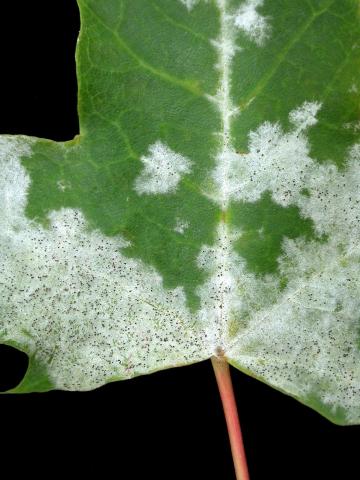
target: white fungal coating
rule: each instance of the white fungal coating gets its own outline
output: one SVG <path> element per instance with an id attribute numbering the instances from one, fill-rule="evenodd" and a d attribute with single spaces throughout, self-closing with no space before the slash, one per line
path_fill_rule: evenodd
<path id="1" fill-rule="evenodd" d="M 304 217 L 312 219 L 319 235 L 325 236 L 326 240 L 306 242 L 303 238 L 295 240 L 283 239 L 283 254 L 279 259 L 280 273 L 287 281 L 286 288 L 281 291 L 275 288 L 276 296 L 272 305 L 250 311 L 248 327 L 233 339 L 227 351 L 228 357 L 273 385 L 298 397 L 315 395 L 324 403 L 330 406 L 334 414 L 340 406 L 347 411 L 346 422 L 355 423 L 360 420 L 360 361 L 359 338 L 360 284 L 360 248 L 358 240 L 360 233 L 360 145 L 355 145 L 349 150 L 347 167 L 341 172 L 333 164 L 321 165 L 309 160 L 306 153 L 302 180 L 308 191 L 307 195 L 293 195 L 292 202 L 298 205 Z M 296 150 L 289 156 L 284 168 L 292 179 L 293 167 L 292 163 Z M 259 306 L 264 300 L 259 296 L 257 301 Z"/>
<path id="2" fill-rule="evenodd" d="M 144 167 L 140 175 L 136 178 L 134 188 L 139 195 L 146 194 L 166 194 L 175 192 L 183 176 L 191 172 L 191 161 L 187 158 L 173 151 L 162 142 L 158 141 L 149 147 L 149 155 L 140 157 Z"/>
<path id="3" fill-rule="evenodd" d="M 360 215 L 360 175 L 359 171 L 360 159 L 360 144 L 355 144 L 349 151 L 347 163 L 345 169 L 339 170 L 335 165 L 329 164 L 320 165 L 316 168 L 311 168 L 311 173 L 308 177 L 306 186 L 309 192 L 309 197 L 300 197 L 297 202 L 304 215 L 313 219 L 316 230 L 321 234 L 329 236 L 331 238 L 337 238 L 340 243 L 345 237 L 350 244 L 352 249 L 357 247 L 360 233 L 360 225 L 359 221 Z"/>
<path id="4" fill-rule="evenodd" d="M 269 36 L 271 30 L 267 18 L 258 13 L 258 8 L 264 5 L 264 0 L 247 0 L 241 4 L 235 15 L 235 20 L 234 22 L 236 27 L 241 30 L 254 42 L 259 45 L 263 45 L 265 41 Z"/>
<path id="5" fill-rule="evenodd" d="M 187 221 L 185 221 L 179 218 L 176 218 L 176 223 L 174 229 L 175 232 L 182 235 L 182 233 L 183 235 L 188 228 L 189 228 L 189 222 Z"/>
<path id="6" fill-rule="evenodd" d="M 60 180 L 56 182 L 58 183 L 56 184 L 59 191 L 64 192 L 67 190 L 69 190 L 71 188 L 71 184 L 69 182 L 65 182 Z"/>
<path id="7" fill-rule="evenodd" d="M 215 196 L 222 209 L 226 210 L 229 200 L 229 184 L 228 179 L 231 175 L 230 166 L 228 159 L 232 154 L 233 150 L 231 139 L 231 121 L 239 112 L 238 108 L 234 105 L 230 95 L 231 87 L 231 73 L 232 61 L 237 49 L 235 41 L 236 35 L 233 19 L 229 14 L 227 7 L 228 0 L 216 0 L 220 15 L 220 31 L 218 39 L 211 41 L 218 54 L 218 61 L 215 67 L 219 72 L 219 85 L 215 97 L 208 96 L 208 99 L 213 102 L 220 115 L 222 128 L 220 132 L 217 132 L 220 142 L 220 147 L 216 157 L 216 165 L 212 174 L 212 178 L 216 191 Z"/>
<path id="8" fill-rule="evenodd" d="M 238 294 L 237 285 L 238 277 L 244 273 L 244 263 L 233 250 L 233 242 L 236 238 L 236 235 L 231 235 L 225 223 L 220 223 L 218 229 L 216 242 L 214 246 L 203 246 L 198 257 L 197 262 L 199 267 L 207 272 L 209 277 L 206 283 L 197 289 L 202 302 L 201 307 L 200 314 L 205 322 L 210 326 L 208 336 L 214 352 L 218 349 L 225 350 L 226 346 L 226 338 L 227 324 L 230 318 L 236 313 L 241 311 L 242 301 Z"/>
<path id="9" fill-rule="evenodd" d="M 234 251 L 234 244 L 242 234 L 235 230 L 231 231 L 225 223 L 221 222 L 218 227 L 215 244 L 211 246 L 203 246 L 197 259 L 198 266 L 209 274 L 207 281 L 196 290 L 201 300 L 201 307 L 198 313 L 199 323 L 207 325 L 207 337 L 213 353 L 222 350 L 227 356 L 234 334 L 233 329 L 239 331 L 246 327 L 248 319 L 248 313 L 251 306 L 256 309 L 261 306 L 270 305 L 276 298 L 276 293 L 278 289 L 278 279 L 269 276 L 259 281 L 254 274 L 248 272 L 245 261 Z M 261 297 L 262 303 L 258 304 Z"/>
<path id="10" fill-rule="evenodd" d="M 352 93 L 357 94 L 359 92 L 359 88 L 358 86 L 355 82 L 353 83 L 352 83 L 348 90 L 349 93 Z"/>
<path id="11" fill-rule="evenodd" d="M 279 123 L 264 122 L 256 131 L 249 133 L 249 153 L 240 155 L 235 152 L 229 152 L 224 159 L 227 163 L 225 171 L 229 172 L 226 181 L 229 199 L 238 200 L 253 202 L 260 199 L 261 195 L 267 190 L 271 191 L 273 199 L 282 206 L 286 206 L 294 202 L 311 177 L 312 170 L 317 165 L 309 156 L 310 147 L 305 133 L 306 129 L 316 123 L 315 115 L 321 104 L 306 102 L 301 106 L 289 113 L 289 119 L 294 125 L 294 129 L 285 134 Z"/>
<path id="12" fill-rule="evenodd" d="M 194 323 L 187 308 L 183 289 L 165 290 L 160 275 L 140 261 L 128 258 L 121 254 L 121 249 L 128 245 L 121 237 L 109 238 L 96 231 L 89 232 L 82 214 L 78 210 L 65 209 L 49 214 L 50 228 L 45 228 L 27 219 L 24 212 L 30 180 L 20 162 L 20 156 L 30 154 L 29 141 L 7 137 L 0 137 L 0 200 L 2 207 L 0 211 L 0 267 L 1 271 L 0 300 L 2 315 L 0 321 L 0 334 L 3 341 L 10 339 L 26 346 L 46 367 L 50 377 L 57 388 L 84 390 L 94 388 L 115 377 L 126 378 L 179 364 L 201 360 L 209 356 L 198 324 Z"/>
<path id="13" fill-rule="evenodd" d="M 339 406 L 347 410 L 347 422 L 352 423 L 358 422 L 360 417 L 359 399 L 360 391 L 360 359 L 358 343 L 358 314 L 360 306 L 360 293 L 359 276 L 360 258 L 359 253 L 344 255 L 340 244 L 332 241 L 323 245 L 315 242 L 307 243 L 301 240 L 284 240 L 284 254 L 280 261 L 280 271 L 287 278 L 288 284 L 282 292 L 277 291 L 277 298 L 272 305 L 251 311 L 247 328 L 235 337 L 227 351 L 228 358 L 262 378 L 274 386 L 302 399 L 314 395 L 325 404 L 329 405 L 334 414 Z M 259 297 L 256 302 L 261 303 L 263 299 Z"/>
<path id="14" fill-rule="evenodd" d="M 299 107 L 291 111 L 289 115 L 289 119 L 296 129 L 296 130 L 300 132 L 305 130 L 309 127 L 314 126 L 318 122 L 317 115 L 322 105 L 320 102 L 310 102 L 306 101 Z"/>
<path id="15" fill-rule="evenodd" d="M 189 11 L 201 0 L 180 0 L 180 1 Z"/>

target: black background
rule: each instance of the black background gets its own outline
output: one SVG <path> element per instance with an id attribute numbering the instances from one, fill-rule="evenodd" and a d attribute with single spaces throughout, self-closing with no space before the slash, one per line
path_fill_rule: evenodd
<path id="1" fill-rule="evenodd" d="M 1 445 L 2 466 L 12 467 L 13 473 L 51 477 L 55 474 L 83 478 L 101 468 L 101 479 L 113 475 L 121 479 L 180 479 L 234 480 L 233 469 L 220 402 L 210 362 L 205 362 L 191 366 L 169 370 L 123 382 L 108 385 L 97 390 L 83 393 L 57 392 L 0 397 Z M 75 0 L 13 1 L 10 6 L 1 5 L 0 30 L 0 133 L 19 133 L 60 140 L 68 140 L 78 133 L 78 122 L 76 110 L 76 83 L 74 54 L 79 25 L 79 16 Z M 307 407 L 259 382 L 233 369 L 233 377 L 252 480 L 279 479 L 359 479 L 360 427 L 343 427 L 335 426 Z M 3 345 L 0 349 L 0 385 L 2 390 L 15 386 L 25 373 L 27 362 L 26 355 Z"/>

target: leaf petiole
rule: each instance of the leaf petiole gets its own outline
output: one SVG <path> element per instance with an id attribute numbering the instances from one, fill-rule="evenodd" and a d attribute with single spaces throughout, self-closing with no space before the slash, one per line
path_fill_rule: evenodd
<path id="1" fill-rule="evenodd" d="M 228 431 L 231 449 L 234 465 L 237 480 L 249 480 L 249 475 L 246 458 L 242 435 L 238 414 L 237 407 L 232 384 L 229 365 L 223 356 L 213 356 L 211 359 L 214 370 L 217 383 L 222 402 L 223 407 Z"/>

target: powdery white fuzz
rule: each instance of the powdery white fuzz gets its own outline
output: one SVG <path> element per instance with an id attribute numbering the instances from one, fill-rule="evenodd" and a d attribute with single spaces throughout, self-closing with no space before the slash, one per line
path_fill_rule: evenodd
<path id="1" fill-rule="evenodd" d="M 232 173 L 228 180 L 230 195 L 234 200 L 253 201 L 259 200 L 262 194 L 267 190 L 271 190 L 272 198 L 278 203 L 284 206 L 289 205 L 305 185 L 305 173 L 313 163 L 309 155 L 309 148 L 306 138 L 296 132 L 284 133 L 279 124 L 273 124 L 266 122 L 255 131 L 250 133 L 249 153 L 244 155 L 233 154 L 228 156 L 228 160 L 231 165 L 230 169 Z"/>
<path id="2" fill-rule="evenodd" d="M 271 384 L 303 400 L 314 394 L 325 404 L 329 405 L 334 413 L 339 406 L 348 410 L 348 419 L 350 423 L 358 421 L 360 417 L 360 356 L 358 346 L 358 314 L 360 306 L 360 289 L 359 276 L 360 258 L 359 253 L 348 255 L 342 254 L 341 245 L 333 240 L 322 245 L 316 242 L 307 242 L 301 240 L 284 240 L 284 254 L 280 261 L 280 271 L 287 279 L 287 287 L 281 292 L 277 291 L 277 297 L 273 304 L 253 311 L 246 329 L 241 331 L 227 351 L 228 356 Z M 263 298 L 259 296 L 257 304 L 262 302 Z"/>
<path id="3" fill-rule="evenodd" d="M 180 0 L 180 2 L 189 10 L 187 11 L 191 11 L 195 5 L 199 3 L 202 0 Z M 206 1 L 208 0 L 204 0 Z"/>
<path id="4" fill-rule="evenodd" d="M 307 129 L 316 123 L 316 114 L 321 105 L 317 103 L 306 102 L 301 106 L 289 113 L 289 119 L 295 125 L 292 131 L 285 133 L 278 123 L 265 122 L 255 131 L 249 133 L 249 154 L 238 154 L 231 148 L 224 150 L 220 153 L 218 163 L 213 173 L 215 187 L 220 183 L 226 186 L 226 195 L 228 200 L 249 201 L 253 202 L 259 199 L 266 190 L 270 190 L 275 201 L 285 207 L 296 200 L 305 186 L 316 164 L 309 156 L 309 145 L 305 134 Z M 218 197 L 218 203 L 222 201 L 219 192 L 215 190 L 214 198 Z"/>
<path id="5" fill-rule="evenodd" d="M 220 15 L 220 30 L 219 37 L 215 40 L 212 43 L 218 54 L 218 62 L 214 68 L 219 69 L 220 76 L 218 89 L 215 97 L 208 97 L 208 99 L 214 103 L 220 115 L 222 127 L 221 131 L 217 132 L 220 139 L 220 146 L 219 151 L 216 157 L 216 166 L 214 171 L 212 177 L 216 190 L 216 196 L 223 210 L 226 210 L 229 199 L 229 187 L 227 179 L 230 174 L 228 162 L 224 161 L 228 152 L 232 151 L 231 136 L 231 120 L 240 112 L 231 99 L 231 76 L 232 60 L 238 49 L 236 45 L 236 32 L 234 26 L 233 19 L 229 13 L 228 0 L 218 0 L 216 1 Z"/>
<path id="6" fill-rule="evenodd" d="M 241 310 L 241 302 L 237 295 L 237 277 L 236 272 L 241 263 L 233 248 L 233 237 L 226 223 L 221 222 L 218 227 L 216 243 L 214 247 L 204 246 L 198 258 L 198 266 L 209 274 L 208 280 L 198 291 L 202 304 L 200 318 L 207 318 L 211 327 L 207 335 L 211 342 L 214 353 L 219 348 L 224 349 L 226 341 L 227 323 L 234 311 Z M 226 211 L 230 197 L 228 179 L 231 175 L 230 166 L 227 157 L 232 152 L 231 135 L 231 121 L 239 112 L 231 98 L 231 72 L 233 57 L 239 49 L 236 44 L 236 30 L 233 17 L 230 13 L 228 0 L 216 0 L 220 18 L 220 30 L 218 38 L 211 42 L 218 54 L 218 61 L 215 66 L 220 75 L 218 88 L 215 97 L 208 97 L 215 105 L 220 115 L 222 129 L 218 134 L 220 141 L 219 151 L 216 156 L 216 166 L 211 176 L 216 190 L 215 196 L 223 211 Z"/>
<path id="7" fill-rule="evenodd" d="M 257 9 L 264 4 L 264 0 L 246 0 L 237 11 L 234 18 L 234 22 L 237 28 L 241 30 L 253 41 L 259 46 L 263 45 L 270 34 L 271 29 L 267 18 L 258 13 Z"/>
<path id="8" fill-rule="evenodd" d="M 216 242 L 214 246 L 204 246 L 199 255 L 197 261 L 199 267 L 207 272 L 209 277 L 206 283 L 198 289 L 198 294 L 202 301 L 200 313 L 205 323 L 206 320 L 211 327 L 209 331 L 208 336 L 213 346 L 214 353 L 217 348 L 225 349 L 225 339 L 228 319 L 237 311 L 241 311 L 241 299 L 238 295 L 236 283 L 239 275 L 243 273 L 243 263 L 233 250 L 233 240 L 226 224 L 220 223 L 218 229 Z M 214 324 L 217 328 L 212 328 Z"/>
<path id="9" fill-rule="evenodd" d="M 360 191 L 359 187 L 360 183 L 360 144 L 355 144 L 349 151 L 346 169 L 340 171 L 335 165 L 331 164 L 318 165 L 311 169 L 311 173 L 308 177 L 306 185 L 309 192 L 309 197 L 299 197 L 297 203 L 301 210 L 304 216 L 309 217 L 313 220 L 316 229 L 320 235 L 327 235 L 332 238 L 337 238 L 340 244 L 345 237 L 348 245 L 351 250 L 359 250 L 358 239 L 360 235 Z"/>
<path id="10" fill-rule="evenodd" d="M 180 234 L 184 234 L 185 230 L 189 228 L 189 222 L 181 219 L 180 218 L 176 218 L 176 223 L 174 229 L 175 232 Z"/>
<path id="11" fill-rule="evenodd" d="M 60 192 L 65 192 L 67 190 L 71 188 L 71 184 L 68 182 L 64 182 L 66 181 L 59 180 L 56 185 L 57 185 L 58 190 L 62 191 Z"/>
<path id="12" fill-rule="evenodd" d="M 0 334 L 2 341 L 10 339 L 27 347 L 44 365 L 57 388 L 82 390 L 96 387 L 115 377 L 126 378 L 164 368 L 207 358 L 212 354 L 204 342 L 204 335 L 187 308 L 184 291 L 181 287 L 170 290 L 163 288 L 161 275 L 138 260 L 125 257 L 120 251 L 129 244 L 120 237 L 109 238 L 97 231 L 89 231 L 81 212 L 67 208 L 49 214 L 50 227 L 45 228 L 26 218 L 24 212 L 30 179 L 19 161 L 19 157 L 30 152 L 29 140 L 23 141 L 7 137 L 0 137 L 0 275 L 0 306 L 2 313 L 0 320 Z"/>
<path id="13" fill-rule="evenodd" d="M 346 168 L 340 172 L 334 165 L 312 163 L 306 175 L 307 195 L 294 196 L 293 203 L 299 206 L 304 217 L 311 218 L 319 235 L 326 236 L 327 240 L 323 242 L 283 239 L 283 255 L 279 258 L 280 274 L 287 279 L 287 286 L 282 290 L 274 288 L 272 304 L 268 305 L 268 298 L 257 297 L 257 306 L 249 313 L 250 319 L 247 327 L 228 344 L 227 356 L 276 387 L 302 399 L 315 395 L 336 414 L 339 407 L 344 408 L 347 413 L 346 422 L 357 423 L 360 417 L 360 364 L 358 314 L 360 307 L 360 249 L 358 241 L 360 234 L 360 144 L 356 144 L 350 149 Z M 263 301 L 264 307 L 259 308 Z"/>
<path id="14" fill-rule="evenodd" d="M 2 167 L 0 173 L 0 193 L 1 197 L 0 220 L 0 232 L 4 233 L 9 231 L 12 228 L 22 228 L 24 221 L 23 212 L 25 208 L 27 199 L 26 192 L 29 185 L 29 178 L 24 173 L 17 158 L 26 156 L 31 154 L 31 140 L 21 141 L 21 137 L 14 137 L 0 136 L 0 163 L 6 162 L 6 168 Z"/>
<path id="15" fill-rule="evenodd" d="M 289 117 L 290 122 L 294 125 L 297 130 L 302 131 L 314 125 L 318 122 L 317 115 L 322 105 L 320 102 L 311 102 L 305 101 L 300 107 L 295 109 L 290 112 Z"/>
<path id="16" fill-rule="evenodd" d="M 191 166 L 192 162 L 187 158 L 173 151 L 166 145 L 158 141 L 150 146 L 148 156 L 142 156 L 141 158 L 144 168 L 140 175 L 136 178 L 134 188 L 139 195 L 146 194 L 167 194 L 175 192 L 183 176 L 191 172 Z"/>
<path id="17" fill-rule="evenodd" d="M 348 90 L 349 93 L 355 93 L 355 94 L 359 92 L 359 89 L 357 84 L 356 83 L 352 83 L 349 89 Z"/>
<path id="18" fill-rule="evenodd" d="M 260 282 L 256 279 L 255 275 L 247 271 L 245 261 L 234 251 L 234 245 L 237 239 L 241 236 L 241 232 L 230 230 L 228 225 L 222 222 L 218 226 L 215 244 L 211 246 L 207 245 L 203 246 L 197 259 L 198 267 L 207 272 L 208 280 L 196 290 L 201 300 L 201 307 L 198 313 L 198 322 L 208 326 L 206 333 L 214 354 L 220 349 L 227 355 L 234 333 L 231 331 L 234 326 L 241 331 L 246 328 L 249 310 L 259 304 L 258 299 L 266 299 L 265 304 L 270 305 L 276 298 L 275 293 L 278 288 L 278 280 L 268 276 Z"/>

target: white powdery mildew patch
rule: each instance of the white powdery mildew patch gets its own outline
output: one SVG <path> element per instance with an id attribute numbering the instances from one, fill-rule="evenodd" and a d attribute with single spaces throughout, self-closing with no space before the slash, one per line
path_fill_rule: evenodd
<path id="1" fill-rule="evenodd" d="M 359 92 L 359 88 L 357 84 L 355 82 L 353 83 L 352 83 L 348 90 L 349 93 L 355 93 L 355 94 Z"/>
<path id="2" fill-rule="evenodd" d="M 194 6 L 201 1 L 199 0 L 180 0 L 181 3 L 186 6 L 186 7 L 190 12 Z M 206 1 L 208 0 L 204 0 Z"/>
<path id="3" fill-rule="evenodd" d="M 234 18 L 235 26 L 244 32 L 250 39 L 259 45 L 263 45 L 266 39 L 269 37 L 271 29 L 267 18 L 258 13 L 257 9 L 264 4 L 264 0 L 246 0 L 237 11 Z"/>
<path id="4" fill-rule="evenodd" d="M 347 164 L 345 169 L 340 170 L 333 164 L 318 165 L 316 169 L 312 168 L 311 173 L 308 177 L 306 186 L 310 195 L 309 197 L 300 196 L 297 202 L 304 216 L 309 217 L 314 221 L 315 227 L 319 234 L 326 235 L 340 243 L 347 245 L 352 251 L 360 249 L 358 240 L 360 235 L 360 144 L 355 144 L 349 151 Z"/>
<path id="5" fill-rule="evenodd" d="M 290 122 L 294 125 L 297 131 L 301 132 L 314 125 L 318 122 L 317 115 L 322 105 L 320 102 L 310 102 L 306 101 L 299 107 L 295 109 L 290 112 L 289 117 Z"/>
<path id="6" fill-rule="evenodd" d="M 306 186 L 316 164 L 309 156 L 310 149 L 306 135 L 306 129 L 316 124 L 316 114 L 322 105 L 316 102 L 306 102 L 301 106 L 289 113 L 289 118 L 294 126 L 292 131 L 285 133 L 279 123 L 264 122 L 256 131 L 249 133 L 249 153 L 240 155 L 235 152 L 224 153 L 223 164 L 227 163 L 226 171 L 228 172 L 225 182 L 228 188 L 228 195 L 231 200 L 246 201 L 252 202 L 260 199 L 261 195 L 267 190 L 271 191 L 273 199 L 282 206 L 286 206 L 295 201 L 300 195 L 301 190 Z"/>
<path id="7" fill-rule="evenodd" d="M 232 335 L 230 331 L 233 322 L 239 322 L 239 317 L 243 322 L 242 328 L 246 327 L 246 319 L 252 308 L 257 308 L 259 297 L 267 299 L 266 304 L 270 306 L 271 300 L 275 300 L 274 293 L 278 288 L 278 280 L 269 276 L 264 278 L 263 282 L 258 282 L 255 276 L 247 271 L 245 261 L 234 251 L 234 243 L 242 233 L 235 231 L 230 231 L 227 224 L 220 222 L 215 243 L 213 246 L 203 245 L 197 260 L 198 267 L 207 272 L 209 276 L 207 281 L 196 290 L 201 300 L 201 308 L 198 314 L 199 323 L 208 326 L 206 334 L 213 354 L 221 350 L 227 354 L 228 348 Z"/>
<path id="8" fill-rule="evenodd" d="M 174 229 L 175 232 L 180 234 L 184 234 L 185 230 L 187 230 L 189 227 L 189 222 L 181 219 L 180 218 L 176 218 L 176 223 Z"/>
<path id="9" fill-rule="evenodd" d="M 340 172 L 334 165 L 310 163 L 306 152 L 303 177 L 308 195 L 293 195 L 292 202 L 298 205 L 303 215 L 312 219 L 319 235 L 325 235 L 327 240 L 322 242 L 284 239 L 283 254 L 279 260 L 281 273 L 287 280 L 287 286 L 281 291 L 275 288 L 276 300 L 269 306 L 253 309 L 247 329 L 230 342 L 227 349 L 227 356 L 275 386 L 303 399 L 314 394 L 336 413 L 338 408 L 345 408 L 348 423 L 357 423 L 360 419 L 360 363 L 359 340 L 360 282 L 360 247 L 358 241 L 360 234 L 360 144 L 351 148 L 346 168 Z M 301 161 L 289 151 L 288 164 L 283 166 L 292 179 L 294 158 Z M 259 296 L 257 305 L 269 300 Z"/>
<path id="10" fill-rule="evenodd" d="M 218 349 L 225 350 L 227 324 L 231 316 L 236 312 L 240 312 L 242 308 L 241 299 L 238 294 L 237 285 L 238 276 L 243 274 L 243 263 L 233 250 L 233 242 L 237 235 L 231 235 L 227 227 L 224 223 L 220 223 L 217 234 L 217 238 L 214 246 L 203 246 L 197 259 L 198 267 L 207 272 L 209 277 L 205 284 L 198 288 L 197 292 L 201 300 L 201 309 L 199 314 L 204 322 L 208 322 L 209 328 L 208 336 L 214 352 Z M 212 328 L 215 324 L 216 328 Z"/>
<path id="11" fill-rule="evenodd" d="M 128 244 L 121 237 L 109 238 L 96 231 L 90 232 L 82 215 L 78 210 L 65 209 L 49 214 L 50 228 L 45 228 L 26 218 L 24 212 L 27 191 L 30 180 L 19 160 L 19 156 L 30 153 L 29 141 L 0 136 L 0 277 L 0 306 L 2 313 L 0 320 L 0 335 L 3 341 L 10 339 L 27 346 L 47 368 L 50 377 L 57 388 L 82 390 L 96 387 L 115 377 L 126 378 L 171 366 L 208 358 L 211 353 L 204 343 L 204 336 L 187 309 L 183 288 L 165 290 L 159 273 L 137 260 L 125 257 L 120 251 Z"/>
<path id="12" fill-rule="evenodd" d="M 0 178 L 0 193 L 1 197 L 0 220 L 0 235 L 13 229 L 19 229 L 23 227 L 24 223 L 24 211 L 27 199 L 26 194 L 29 184 L 29 180 L 20 166 L 18 158 L 31 154 L 31 140 L 22 141 L 20 136 L 18 141 L 14 137 L 0 136 L 0 159 L 1 163 Z"/>
<path id="13" fill-rule="evenodd" d="M 231 99 L 231 72 L 233 57 L 239 49 L 236 44 L 236 31 L 233 17 L 229 14 L 228 5 L 228 0 L 217 0 L 216 2 L 220 15 L 220 31 L 218 39 L 211 41 L 218 54 L 218 61 L 215 67 L 219 72 L 220 76 L 218 89 L 215 96 L 207 96 L 208 100 L 214 103 L 220 115 L 222 127 L 221 131 L 217 133 L 220 139 L 220 148 L 216 158 L 216 166 L 212 174 L 212 179 L 216 191 L 214 195 L 210 195 L 220 204 L 222 209 L 226 210 L 229 198 L 229 191 L 228 178 L 231 173 L 229 169 L 230 165 L 226 160 L 233 150 L 231 142 L 231 120 L 240 112 Z"/>
<path id="14" fill-rule="evenodd" d="M 70 182 L 66 182 L 61 180 L 59 180 L 56 185 L 59 191 L 64 192 L 69 189 L 71 188 L 71 186 Z"/>
<path id="15" fill-rule="evenodd" d="M 287 240 L 284 245 L 285 254 L 281 260 L 281 273 L 286 276 L 288 283 L 286 288 L 272 305 L 253 311 L 247 329 L 237 336 L 227 350 L 227 356 L 236 361 L 273 385 L 293 395 L 303 399 L 314 394 L 322 401 L 330 406 L 335 414 L 338 407 L 343 407 L 347 412 L 347 420 L 351 423 L 358 422 L 360 417 L 360 357 L 358 345 L 359 328 L 358 323 L 360 303 L 360 292 L 359 277 L 360 255 L 356 254 L 345 257 L 340 254 L 339 245 L 333 241 L 328 244 L 306 243 L 302 240 Z M 259 297 L 257 302 L 261 303 L 263 299 Z"/>
<path id="16" fill-rule="evenodd" d="M 183 176 L 191 172 L 191 166 L 192 162 L 187 158 L 173 151 L 166 145 L 158 141 L 149 147 L 149 155 L 140 157 L 145 169 L 140 174 L 136 179 L 134 187 L 138 195 L 147 194 L 163 194 L 174 193 Z"/>

